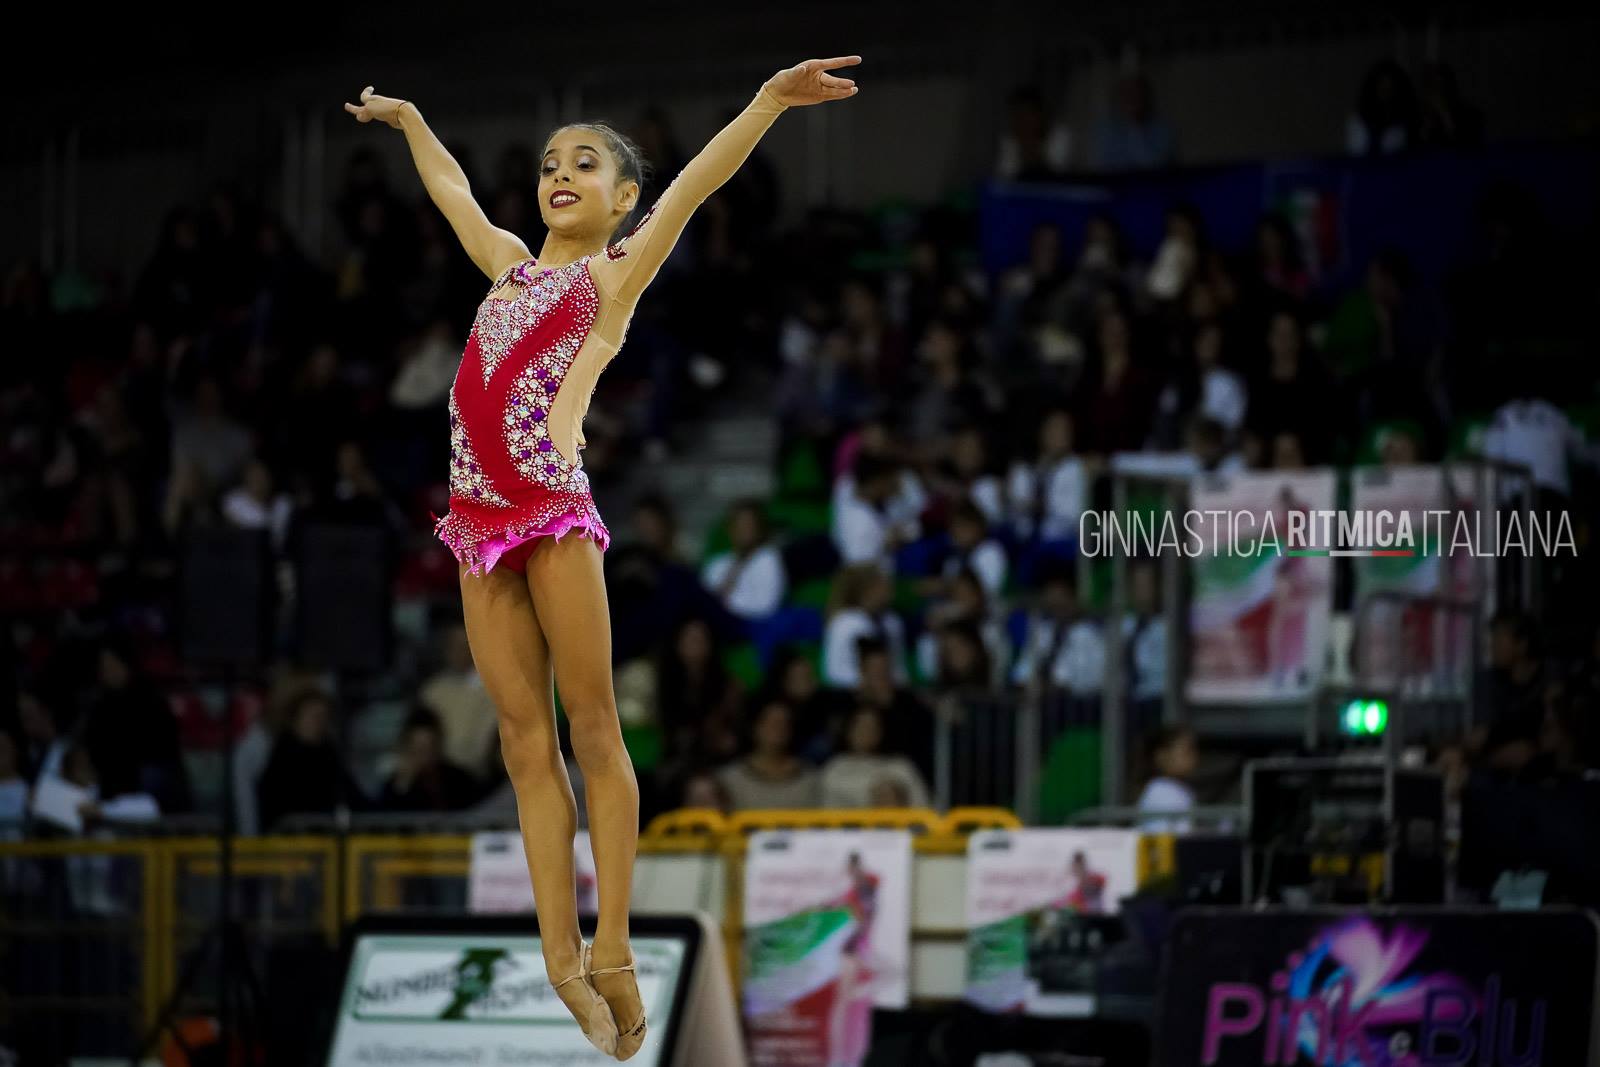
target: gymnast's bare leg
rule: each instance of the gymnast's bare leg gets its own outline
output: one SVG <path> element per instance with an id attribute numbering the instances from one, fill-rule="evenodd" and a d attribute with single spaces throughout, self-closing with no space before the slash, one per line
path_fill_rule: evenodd
<path id="1" fill-rule="evenodd" d="M 465 622 L 474 662 L 498 711 L 503 757 L 516 794 L 520 825 L 532 880 L 546 970 L 552 984 L 579 973 L 581 941 L 576 910 L 573 844 L 576 828 L 576 805 L 559 746 L 554 713 L 550 648 L 538 620 L 525 576 L 507 567 L 496 567 L 481 575 L 471 575 L 463 564 L 459 570 Z M 591 996 L 583 982 L 574 980 L 556 989 L 587 1035 L 592 1033 Z M 614 1046 L 614 1033 L 591 1035 L 604 1050 Z"/>
<path id="2" fill-rule="evenodd" d="M 613 687 L 611 631 L 601 551 L 595 542 L 573 531 L 559 540 L 542 537 L 526 563 L 526 582 L 551 652 L 556 684 L 569 722 L 572 748 L 583 774 L 597 881 L 599 914 L 593 946 L 593 969 L 620 967 L 630 963 L 628 912 L 637 842 L 639 795 L 632 763 L 623 743 Z M 636 1050 L 643 1034 L 627 1037 L 644 1012 L 633 971 L 596 975 L 593 985 L 611 1007 L 620 1036 L 617 1057 L 625 1060 Z"/>

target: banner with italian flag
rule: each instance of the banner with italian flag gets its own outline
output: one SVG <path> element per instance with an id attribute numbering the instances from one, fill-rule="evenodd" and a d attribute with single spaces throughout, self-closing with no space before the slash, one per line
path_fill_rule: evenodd
<path id="1" fill-rule="evenodd" d="M 1450 538 L 1441 534 L 1454 528 L 1456 514 L 1475 511 L 1475 480 L 1472 470 L 1431 465 L 1408 465 L 1359 469 L 1352 474 L 1351 509 L 1405 517 L 1418 535 L 1414 552 L 1354 560 L 1354 674 L 1359 685 L 1384 688 L 1428 686 L 1434 692 L 1463 690 L 1469 681 L 1474 626 L 1471 613 L 1440 606 L 1436 601 L 1467 601 L 1476 594 L 1479 584 L 1479 561 L 1466 548 L 1453 552 Z"/>
<path id="2" fill-rule="evenodd" d="M 1326 545 L 1293 545 L 1287 540 L 1293 512 L 1331 511 L 1335 507 L 1336 479 L 1333 470 L 1257 471 L 1196 479 L 1191 490 L 1191 510 L 1224 514 L 1228 520 L 1200 525 L 1202 546 L 1190 559 L 1193 590 L 1190 613 L 1191 659 L 1187 688 L 1188 699 L 1199 702 L 1273 702 L 1304 698 L 1314 690 L 1323 672 L 1333 593 L 1333 561 Z M 1275 531 L 1276 543 L 1263 539 Z"/>
<path id="3" fill-rule="evenodd" d="M 758 832 L 749 841 L 744 881 L 744 969 L 743 998 L 752 1064 L 758 1067 L 861 1064 L 870 1046 L 872 1008 L 905 1008 L 909 999 L 911 837 L 901 830 L 807 830 Z"/>

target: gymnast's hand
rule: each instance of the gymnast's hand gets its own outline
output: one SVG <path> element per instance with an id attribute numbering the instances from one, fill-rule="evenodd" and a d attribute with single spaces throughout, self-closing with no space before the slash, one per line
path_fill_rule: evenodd
<path id="1" fill-rule="evenodd" d="M 848 98 L 859 91 L 853 80 L 839 77 L 826 73 L 826 69 L 856 65 L 861 62 L 861 56 L 846 56 L 827 59 L 807 60 L 777 73 L 765 83 L 766 88 L 782 103 L 788 106 L 801 106 Z"/>
<path id="2" fill-rule="evenodd" d="M 398 113 L 399 109 L 406 101 L 401 98 L 393 98 L 373 94 L 373 87 L 369 85 L 360 94 L 361 106 L 345 102 L 344 109 L 357 117 L 360 122 L 365 123 L 375 120 L 383 122 L 395 128 L 400 128 Z"/>

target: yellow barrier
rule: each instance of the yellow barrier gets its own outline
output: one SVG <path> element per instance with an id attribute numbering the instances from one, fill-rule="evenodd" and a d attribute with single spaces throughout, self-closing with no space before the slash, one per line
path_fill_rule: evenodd
<path id="1" fill-rule="evenodd" d="M 234 873 L 239 893 L 253 893 L 272 904 L 274 930 L 315 929 L 332 948 L 337 945 L 342 926 L 368 911 L 407 911 L 407 896 L 421 889 L 442 901 L 434 905 L 440 911 L 464 911 L 471 856 L 470 834 L 398 835 L 354 835 L 343 840 L 313 835 L 236 839 L 234 847 Z M 790 829 L 903 829 L 912 832 L 914 850 L 924 854 L 962 853 L 969 833 L 986 828 L 1017 829 L 1022 825 L 1009 810 L 989 808 L 955 809 L 943 816 L 929 809 L 905 809 L 747 811 L 726 817 L 713 810 L 687 808 L 654 818 L 639 839 L 639 853 L 720 855 L 727 868 L 723 924 L 732 975 L 742 971 L 742 875 L 747 838 L 756 831 Z M 140 859 L 141 991 L 138 1004 L 144 1025 L 152 1024 L 176 983 L 180 954 L 213 911 L 220 856 L 216 838 L 159 838 L 148 840 L 0 842 L 0 861 L 88 855 L 124 855 Z M 28 920 L 0 915 L 0 941 Z M 1166 866 L 1159 849 L 1146 860 L 1146 869 Z M 299 911 L 303 927 L 281 918 Z"/>

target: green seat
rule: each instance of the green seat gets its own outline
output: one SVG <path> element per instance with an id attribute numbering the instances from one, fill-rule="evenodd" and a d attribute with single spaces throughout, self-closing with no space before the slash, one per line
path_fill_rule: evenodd
<path id="1" fill-rule="evenodd" d="M 1061 825 L 1077 812 L 1100 804 L 1101 789 L 1101 745 L 1099 728 L 1090 727 L 1068 727 L 1057 736 L 1046 751 L 1040 770 L 1038 808 L 1041 824 Z"/>
<path id="2" fill-rule="evenodd" d="M 726 648 L 723 655 L 723 666 L 750 691 L 760 688 L 765 674 L 756 648 L 752 642 L 744 641 Z"/>

